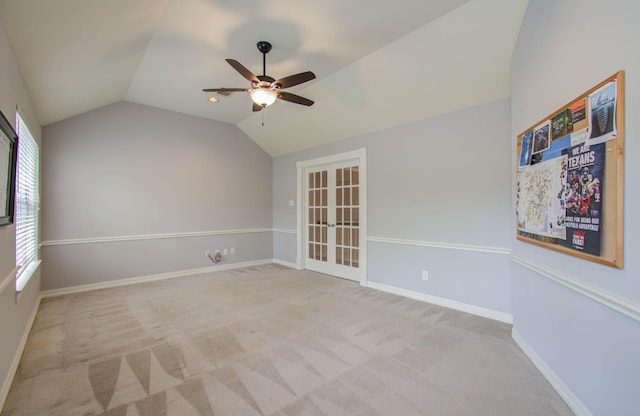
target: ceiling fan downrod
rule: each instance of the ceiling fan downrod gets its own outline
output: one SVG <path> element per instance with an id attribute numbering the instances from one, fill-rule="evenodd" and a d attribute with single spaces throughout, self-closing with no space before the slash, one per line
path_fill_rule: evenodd
<path id="1" fill-rule="evenodd" d="M 272 48 L 272 44 L 267 41 L 260 41 L 256 44 L 258 49 L 263 55 L 263 76 L 266 76 L 266 54 L 269 53 Z"/>

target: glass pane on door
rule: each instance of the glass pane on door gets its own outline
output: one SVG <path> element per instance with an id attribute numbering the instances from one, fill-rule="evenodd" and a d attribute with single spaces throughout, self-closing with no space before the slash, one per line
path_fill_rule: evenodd
<path id="1" fill-rule="evenodd" d="M 336 176 L 336 205 L 335 209 L 336 215 L 336 246 L 335 250 L 336 256 L 336 264 L 359 268 L 359 171 L 357 166 L 352 167 L 337 168 L 335 172 Z"/>
<path id="2" fill-rule="evenodd" d="M 328 203 L 327 196 L 328 188 L 327 171 L 321 171 L 319 172 L 310 172 L 308 179 L 308 228 L 308 258 L 315 260 L 326 262 L 328 252 L 327 229 Z"/>

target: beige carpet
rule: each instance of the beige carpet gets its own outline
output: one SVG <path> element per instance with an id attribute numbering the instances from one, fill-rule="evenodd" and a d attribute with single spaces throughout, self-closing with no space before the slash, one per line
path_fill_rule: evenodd
<path id="1" fill-rule="evenodd" d="M 360 287 L 355 283 L 311 272 L 292 270 L 275 264 L 51 298 L 43 300 L 2 415 L 208 416 L 213 415 L 509 415 L 572 415 L 569 409 L 509 337 L 511 326 L 448 309 Z"/>

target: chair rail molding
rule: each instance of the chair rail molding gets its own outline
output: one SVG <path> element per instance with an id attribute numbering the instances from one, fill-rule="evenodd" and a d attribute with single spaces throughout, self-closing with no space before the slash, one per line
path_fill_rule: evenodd
<path id="1" fill-rule="evenodd" d="M 384 243 L 428 247 L 455 250 L 474 251 L 479 252 L 499 254 L 511 254 L 511 249 L 507 248 L 487 246 L 471 245 L 466 244 L 448 243 L 428 241 L 414 240 L 403 239 L 383 237 L 369 236 L 367 241 Z"/>
<path id="2" fill-rule="evenodd" d="M 0 293 L 2 293 L 6 287 L 7 287 L 11 284 L 10 283 L 15 281 L 15 277 L 20 267 L 19 266 L 15 266 L 12 270 L 0 283 Z"/>
<path id="3" fill-rule="evenodd" d="M 512 254 L 511 258 L 514 262 L 582 295 L 598 302 L 636 321 L 640 321 L 640 305 L 630 301 L 591 285 L 580 281 L 574 278 L 530 261 L 522 257 Z"/>
<path id="4" fill-rule="evenodd" d="M 174 233 L 152 234 L 119 236 L 101 237 L 81 238 L 71 239 L 49 240 L 41 242 L 40 246 L 54 246 L 58 245 L 87 244 L 113 242 L 160 239 L 183 238 L 195 237 L 238 234 L 245 234 L 258 233 L 273 232 L 273 228 L 256 228 L 254 229 L 220 230 L 208 231 L 184 232 Z"/>

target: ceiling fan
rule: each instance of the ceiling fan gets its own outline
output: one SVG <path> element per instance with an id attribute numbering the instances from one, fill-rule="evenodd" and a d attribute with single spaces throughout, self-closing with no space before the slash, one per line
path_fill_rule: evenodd
<path id="1" fill-rule="evenodd" d="M 237 92 L 241 91 L 248 92 L 253 102 L 253 111 L 260 111 L 274 103 L 278 99 L 298 104 L 309 106 L 313 105 L 314 101 L 282 90 L 317 78 L 311 70 L 282 78 L 276 80 L 266 74 L 266 55 L 272 48 L 271 43 L 264 41 L 260 41 L 256 44 L 258 49 L 263 55 L 263 75 L 255 75 L 249 70 L 237 61 L 233 59 L 225 59 L 229 64 L 246 79 L 251 82 L 250 88 L 219 88 L 203 89 L 204 92 L 215 92 L 222 95 L 229 95 L 233 92 Z"/>

